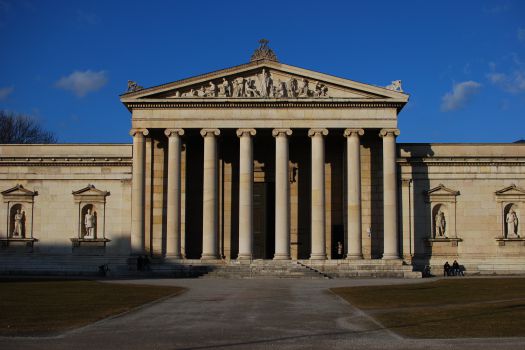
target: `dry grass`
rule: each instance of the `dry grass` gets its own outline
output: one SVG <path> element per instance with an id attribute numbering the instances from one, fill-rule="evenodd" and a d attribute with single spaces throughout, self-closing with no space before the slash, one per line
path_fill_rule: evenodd
<path id="1" fill-rule="evenodd" d="M 494 278 L 464 279 L 457 278 L 435 281 L 437 282 L 405 285 L 343 288 L 336 288 L 332 290 L 355 306 L 364 310 L 379 321 L 383 326 L 408 337 L 425 338 L 495 337 L 525 336 L 525 328 L 522 324 L 525 320 L 525 278 Z"/>
<path id="2" fill-rule="evenodd" d="M 34 281 L 29 280 L 21 281 L 11 281 L 0 281 L 0 335 L 46 335 L 82 326 L 107 317 L 124 312 L 141 305 L 164 297 L 180 293 L 185 289 L 177 287 L 171 287 L 136 285 L 102 283 L 94 281 Z"/>

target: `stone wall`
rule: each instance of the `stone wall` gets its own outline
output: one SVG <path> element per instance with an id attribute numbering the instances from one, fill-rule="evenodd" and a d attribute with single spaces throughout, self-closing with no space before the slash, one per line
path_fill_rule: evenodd
<path id="1" fill-rule="evenodd" d="M 23 189 L 38 193 L 32 197 L 33 203 L 23 203 L 25 214 L 25 239 L 30 238 L 32 225 L 32 236 L 35 240 L 32 249 L 33 253 L 50 254 L 62 254 L 129 255 L 130 239 L 131 167 L 132 145 L 108 144 L 59 144 L 57 145 L 0 145 L 0 190 L 5 191 L 21 185 Z M 97 198 L 92 207 L 97 217 L 97 238 L 110 240 L 110 242 L 99 242 L 95 244 L 77 244 L 76 248 L 71 239 L 78 239 L 83 223 L 83 207 L 89 203 L 88 194 Z M 17 199 L 8 203 L 9 194 L 4 194 L 0 205 L 0 239 L 12 234 L 12 225 L 8 228 L 8 221 L 11 221 L 8 206 L 16 205 Z M 17 249 L 27 251 L 27 242 L 21 242 L 23 247 L 17 247 L 15 243 L 6 246 L 4 241 L 0 252 L 10 252 Z M 76 200 L 72 192 L 85 189 L 83 200 Z M 97 195 L 96 191 L 109 191 L 107 195 Z M 17 194 L 16 190 L 10 194 Z"/>

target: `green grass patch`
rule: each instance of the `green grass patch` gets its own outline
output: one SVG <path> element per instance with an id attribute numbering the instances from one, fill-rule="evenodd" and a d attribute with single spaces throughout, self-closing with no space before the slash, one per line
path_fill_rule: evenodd
<path id="1" fill-rule="evenodd" d="M 460 279 L 441 279 L 435 282 L 405 285 L 335 288 L 331 290 L 342 297 L 353 305 L 364 310 L 381 323 L 384 327 L 408 337 L 421 338 L 499 337 L 525 336 L 525 328 L 522 324 L 525 320 L 525 278 L 500 278 Z"/>
<path id="2" fill-rule="evenodd" d="M 78 281 L 69 280 L 57 281 L 9 281 L 0 281 L 0 335 L 8 336 L 23 335 L 46 335 L 82 326 L 107 317 L 124 312 L 141 305 L 164 297 L 180 293 L 185 289 L 176 287 L 116 284 L 82 280 Z"/>

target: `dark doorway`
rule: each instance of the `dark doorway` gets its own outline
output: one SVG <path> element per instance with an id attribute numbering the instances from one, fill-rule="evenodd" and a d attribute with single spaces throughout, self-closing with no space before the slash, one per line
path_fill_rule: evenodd
<path id="1" fill-rule="evenodd" d="M 274 222 L 275 218 L 274 205 L 274 187 L 272 183 L 256 182 L 253 187 L 253 235 L 254 240 L 253 245 L 253 259 L 269 259 L 273 258 L 275 241 L 274 238 Z"/>

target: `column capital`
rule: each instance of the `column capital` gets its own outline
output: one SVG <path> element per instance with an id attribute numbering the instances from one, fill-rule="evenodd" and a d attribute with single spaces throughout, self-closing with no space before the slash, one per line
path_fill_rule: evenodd
<path id="1" fill-rule="evenodd" d="M 247 136 L 255 136 L 256 134 L 256 130 L 252 128 L 240 128 L 236 130 L 236 134 L 238 137 Z"/>
<path id="2" fill-rule="evenodd" d="M 358 136 L 358 137 L 364 135 L 364 130 L 359 128 L 349 128 L 344 130 L 344 135 L 345 137 Z"/>
<path id="3" fill-rule="evenodd" d="M 218 136 L 220 135 L 220 131 L 219 129 L 207 128 L 203 128 L 205 129 L 201 129 L 200 133 L 202 137 L 213 136 Z"/>
<path id="4" fill-rule="evenodd" d="M 391 135 L 395 137 L 400 135 L 400 133 L 399 129 L 393 128 L 390 129 L 386 128 L 385 129 L 381 129 L 379 135 L 381 137 L 389 136 Z"/>
<path id="5" fill-rule="evenodd" d="M 313 128 L 308 130 L 308 136 L 310 137 L 315 136 L 318 134 L 320 134 L 322 136 L 327 136 L 328 134 L 328 129 L 324 128 Z"/>
<path id="6" fill-rule="evenodd" d="M 134 136 L 139 133 L 142 133 L 143 136 L 147 136 L 149 134 L 149 130 L 148 129 L 138 128 L 132 128 L 130 131 L 130 136 Z"/>
<path id="7" fill-rule="evenodd" d="M 291 129 L 283 128 L 277 128 L 272 130 L 272 136 L 275 137 L 279 136 L 283 134 L 285 135 L 283 136 L 290 136 L 292 135 L 292 131 Z"/>
<path id="8" fill-rule="evenodd" d="M 402 178 L 401 180 L 403 188 L 404 187 L 405 187 L 409 186 L 412 182 L 413 180 L 410 178 Z"/>
<path id="9" fill-rule="evenodd" d="M 166 128 L 164 132 L 166 136 L 170 137 L 178 135 L 179 136 L 183 136 L 185 132 L 184 129 L 178 128 Z"/>

